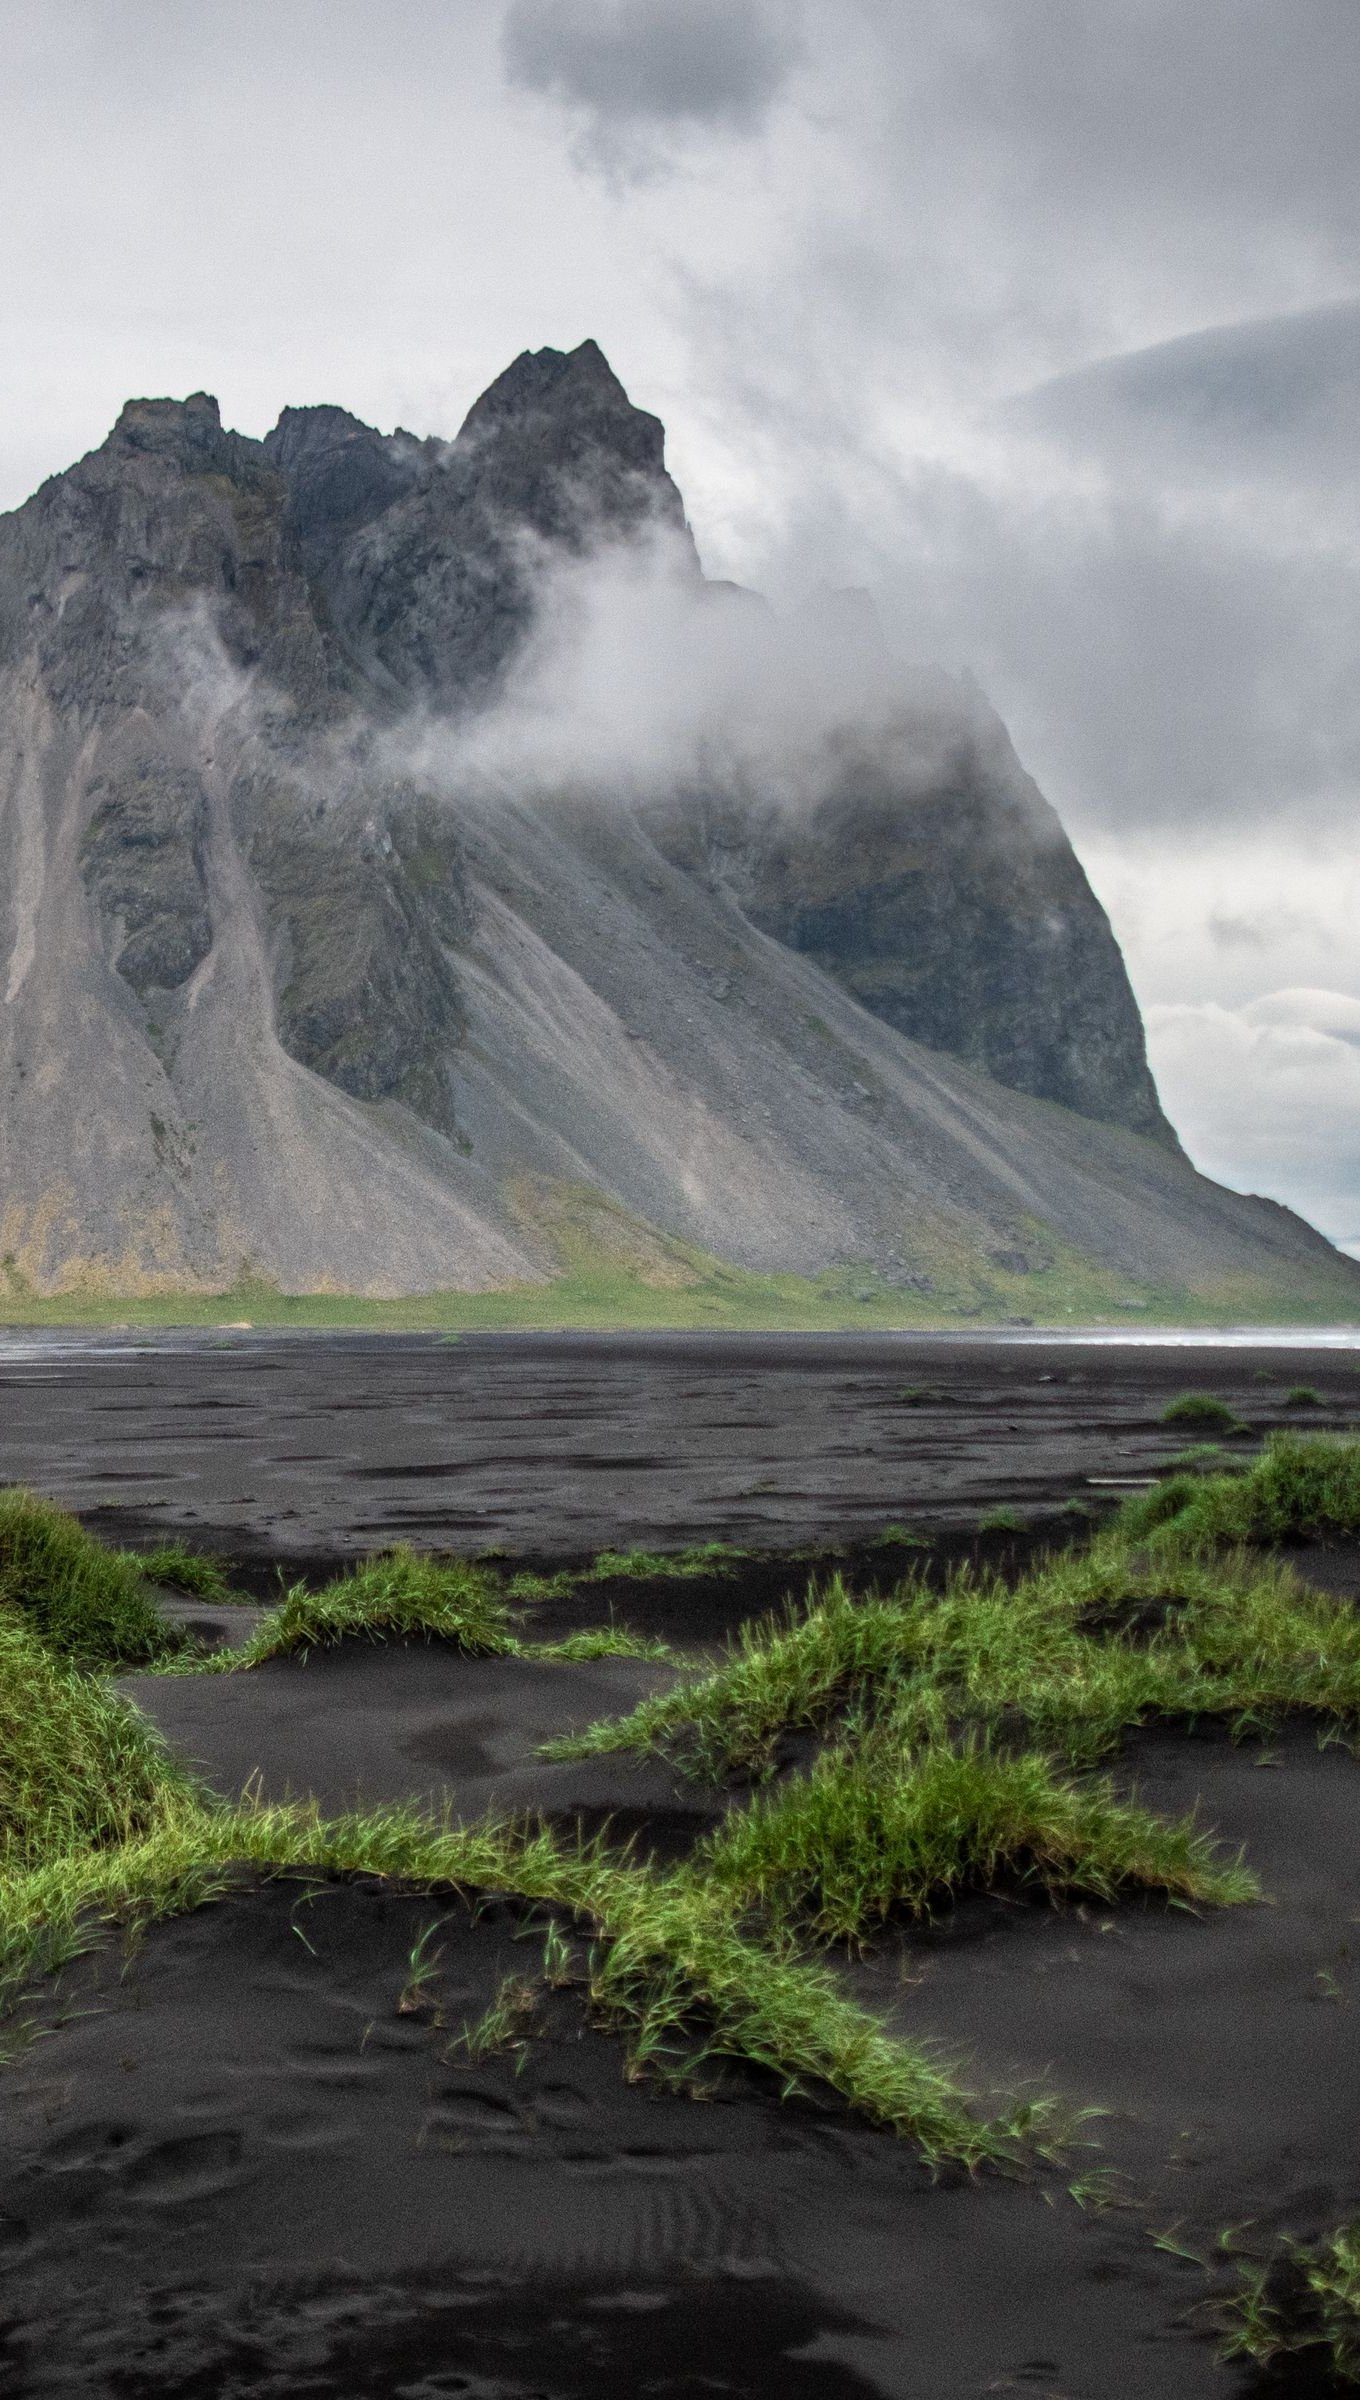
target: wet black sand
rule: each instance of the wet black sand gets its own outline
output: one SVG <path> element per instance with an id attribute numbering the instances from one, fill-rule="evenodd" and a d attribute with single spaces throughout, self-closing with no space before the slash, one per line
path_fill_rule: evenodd
<path id="1" fill-rule="evenodd" d="M 637 2394 L 972 2400 L 1003 2391 L 1066 2400 L 1238 2400 L 1265 2387 L 1216 2361 L 1204 2300 L 1224 2279 L 1213 2245 L 1227 2225 L 1263 2249 L 1278 2231 L 1314 2235 L 1360 2209 L 1360 1766 L 1294 1727 L 1268 1750 L 1173 1732 L 1139 1737 L 1119 1765 L 1152 1805 L 1199 1810 L 1258 1869 L 1268 1902 L 1220 1915 L 967 1901 L 929 1929 L 890 1934 L 846 1974 L 906 2034 L 939 2039 L 985 2096 L 1040 2080 L 1106 2112 L 1069 2172 L 1113 2174 L 1108 2207 L 1077 2206 L 1060 2177 L 931 2181 L 904 2145 L 740 2073 L 703 2101 L 627 2083 L 618 2041 L 586 2023 L 577 1992 L 552 1996 L 524 2053 L 466 2064 L 449 2040 L 486 2006 L 506 1968 L 535 1972 L 543 1919 L 500 1902 L 473 1921 L 452 1900 L 353 1883 L 245 1882 L 233 1898 L 153 1931 L 129 1963 L 111 1949 L 77 1965 L 40 2005 L 51 2029 L 0 2076 L 0 2386 L 18 2400 L 319 2394 L 335 2400 L 580 2400 Z M 1052 1508 L 1087 1476 L 1135 1476 L 1179 1441 L 1155 1421 L 1170 1392 L 1217 1390 L 1257 1429 L 1283 1421 L 1290 1383 L 1325 1393 L 1308 1422 L 1354 1422 L 1355 1360 L 1326 1354 L 992 1352 L 979 1343 L 778 1358 L 596 1353 L 589 1345 L 325 1345 L 319 1362 L 281 1342 L 250 1381 L 248 1352 L 130 1361 L 41 1367 L 20 1418 L 8 1408 L 0 1466 L 86 1508 L 108 1508 L 100 1475 L 139 1459 L 136 1509 L 239 1549 L 209 1428 L 227 1396 L 275 1513 L 256 1528 L 261 1566 L 281 1522 L 299 1531 L 294 1556 L 375 1547 L 398 1530 L 450 1549 L 492 1539 L 545 1558 L 640 1541 L 742 1536 L 728 1508 L 760 1445 L 783 1476 L 784 1541 L 836 1541 L 900 1518 L 969 1536 L 980 1505 Z M 672 1856 L 711 1815 L 717 1798 L 626 1759 L 547 1768 L 534 1754 L 546 1733 L 626 1705 L 666 1670 L 640 1662 L 468 1661 L 437 1645 L 355 1645 L 236 1678 L 128 1679 L 124 1685 L 216 1786 L 350 1800 L 429 1796 L 461 1813 L 538 1804 L 566 1822 L 605 1816 Z M 390 1461 L 434 1449 L 468 1461 L 464 1483 L 498 1519 L 472 1539 L 450 1518 L 394 1525 L 371 1498 L 403 1499 Z M 792 1560 L 703 1586 L 649 1586 L 656 1631 L 711 1635 L 808 1569 Z M 413 1942 L 439 1916 L 441 2026 L 398 2011 Z M 516 1372 L 532 1409 L 554 1390 L 569 1538 L 548 1511 L 540 1426 L 513 1417 Z M 1320 1583 L 1356 1590 L 1360 1549 L 1339 1543 L 1298 1554 Z M 281 1458 L 282 1424 L 310 1408 L 312 1454 Z M 550 1630 L 600 1614 L 606 1589 L 584 1590 Z M 190 1425 L 181 1449 L 157 1450 L 177 1407 Z M 1155 2246 L 1155 2233 L 1205 2255 L 1210 2271 Z"/>
<path id="2" fill-rule="evenodd" d="M 713 1821 L 721 1802 L 656 1762 L 619 1757 L 550 1764 L 536 1755 L 542 1741 L 631 1709 L 644 1693 L 672 1680 L 671 1669 L 625 1658 L 573 1664 L 500 1657 L 469 1659 L 442 1643 L 354 1641 L 299 1661 L 281 1658 L 243 1675 L 174 1678 L 129 1675 L 119 1685 L 214 1789 L 234 1796 L 254 1785 L 268 1802 L 315 1796 L 328 1813 L 414 1799 L 452 1808 L 464 1821 L 535 1811 L 561 1826 L 613 1824 L 643 1838 L 661 1833 L 668 1849 Z"/>
<path id="3" fill-rule="evenodd" d="M 1029 1511 L 1098 1495 L 1106 1479 L 1142 1475 L 1197 1436 L 1158 1424 L 1167 1399 L 1189 1388 L 1222 1394 L 1254 1432 L 1301 1418 L 1283 1405 L 1291 1385 L 1313 1385 L 1327 1402 L 1307 1422 L 1360 1424 L 1360 1353 L 1309 1347 L 1099 1345 L 944 1336 L 655 1336 L 223 1336 L 220 1349 L 196 1337 L 163 1337 L 138 1349 L 107 1341 L 70 1352 L 36 1337 L 0 1360 L 0 1481 L 31 1482 L 118 1540 L 188 1535 L 240 1557 L 320 1561 L 365 1553 L 397 1539 L 467 1550 L 501 1544 L 521 1556 L 581 1557 L 605 1546 L 681 1545 L 720 1537 L 754 1548 L 861 1539 L 895 1520 L 964 1524 L 998 1503 Z"/>

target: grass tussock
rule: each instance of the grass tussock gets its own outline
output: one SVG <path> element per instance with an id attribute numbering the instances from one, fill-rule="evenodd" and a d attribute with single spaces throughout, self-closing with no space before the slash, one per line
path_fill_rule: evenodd
<path id="1" fill-rule="evenodd" d="M 148 1663 L 174 1647 L 175 1639 L 158 1610 L 141 1562 L 130 1554 L 114 1552 L 88 1535 L 73 1517 L 49 1501 L 23 1489 L 0 1491 L 0 1611 L 19 1613 L 45 1647 L 85 1670 Z"/>
<path id="2" fill-rule="evenodd" d="M 509 1602 L 518 1596 L 514 1582 L 503 1588 L 484 1565 L 463 1560 L 430 1558 L 399 1547 L 372 1560 L 317 1592 L 304 1583 L 295 1584 L 243 1644 L 206 1655 L 180 1655 L 162 1663 L 165 1671 L 179 1674 L 232 1672 L 251 1668 L 283 1655 L 298 1656 L 348 1640 L 424 1639 L 451 1642 L 470 1655 L 510 1655 L 572 1663 L 620 1656 L 665 1661 L 675 1656 L 669 1644 L 610 1621 L 551 1642 L 526 1641 L 512 1631 Z"/>
<path id="3" fill-rule="evenodd" d="M 167 1543 L 134 1554 L 137 1566 L 148 1581 L 212 1603 L 227 1604 L 233 1599 L 232 1585 L 220 1561 L 210 1555 L 197 1552 L 179 1543 Z"/>
<path id="4" fill-rule="evenodd" d="M 1237 1419 L 1233 1408 L 1216 1395 L 1190 1391 L 1175 1398 L 1162 1410 L 1161 1423 L 1172 1426 L 1191 1425 L 1231 1430 L 1237 1426 Z"/>
<path id="5" fill-rule="evenodd" d="M 821 1755 L 806 1777 L 760 1796 L 706 1840 L 692 1868 L 742 1904 L 804 1925 L 816 1938 L 861 1941 L 897 1909 L 919 1915 L 970 1886 L 990 1888 L 1002 1881 L 1086 1894 L 1107 1901 L 1134 1888 L 1190 1903 L 1227 1905 L 1260 1897 L 1256 1879 L 1239 1863 L 1223 1862 L 1190 1818 L 1170 1824 L 1116 1795 L 1107 1782 L 1075 1783 L 1040 1752 L 1004 1753 L 978 1740 L 928 1744 L 913 1756 L 881 1731 Z"/>
<path id="6" fill-rule="evenodd" d="M 1360 1727 L 1360 1615 L 1345 1601 L 1311 1589 L 1282 1561 L 1253 1553 L 1247 1531 L 1360 1522 L 1360 1444 L 1284 1436 L 1242 1478 L 1186 1479 L 1139 1500 L 1087 1548 L 1052 1556 L 1014 1586 L 964 1568 L 940 1592 L 909 1578 L 888 1595 L 856 1600 L 836 1578 L 783 1619 L 744 1628 L 723 1662 L 645 1700 L 632 1713 L 550 1746 L 557 1758 L 630 1750 L 661 1754 L 702 1779 L 768 1775 L 790 1733 L 825 1734 L 851 1713 L 912 1746 L 962 1733 L 1025 1739 L 1073 1766 L 1088 1766 L 1115 1747 L 1127 1729 L 1152 1719 L 1221 1718 L 1239 1730 L 1303 1712 L 1352 1732 Z M 1205 1527 L 1218 1527 L 1233 1549 L 1215 1549 Z"/>
<path id="7" fill-rule="evenodd" d="M 1360 1532 L 1360 1440 L 1337 1435 L 1290 1433 L 1277 1433 L 1244 1473 L 1198 1479 L 1174 1477 L 1149 1494 L 1132 1497 L 1121 1510 L 1115 1529 L 1129 1542 L 1155 1540 L 1161 1545 L 1209 1551 L 1231 1544 L 1286 1542 L 1319 1533 Z"/>
<path id="8" fill-rule="evenodd" d="M 188 1790 L 158 1742 L 140 1720 L 92 1678 L 78 1674 L 46 1650 L 24 1621 L 0 1616 L 0 1877 L 76 1849 L 105 1849 L 144 1836 Z"/>
<path id="9" fill-rule="evenodd" d="M 1293 2367 L 1318 2371 L 1334 2387 L 1360 2386 L 1360 2221 L 1345 2224 L 1314 2246 L 1293 2244 L 1275 2261 L 1245 2269 L 1239 2288 L 1225 2306 L 1226 2332 L 1221 2355 L 1228 2360 L 1246 2359 L 1267 2373 Z"/>
<path id="10" fill-rule="evenodd" d="M 494 1577 L 483 1567 L 468 1561 L 430 1558 L 399 1547 L 370 1561 L 316 1593 L 303 1583 L 292 1586 L 244 1645 L 199 1662 L 199 1667 L 221 1671 L 254 1666 L 277 1656 L 305 1653 L 355 1638 L 378 1640 L 418 1636 L 452 1642 L 474 1656 L 514 1649 L 505 1600 Z"/>
<path id="11" fill-rule="evenodd" d="M 690 1675 L 666 1692 L 651 1695 L 624 1719 L 606 1721 L 544 1747 L 550 1758 L 574 1758 L 625 1749 L 662 1754 L 705 1781 L 733 1772 L 759 1773 L 770 1766 L 777 1743 L 787 1733 L 821 1728 L 860 1691 L 895 1679 L 911 1651 L 911 1603 L 857 1600 L 837 1576 L 822 1591 L 814 1587 L 807 1607 L 782 1619 L 740 1627 L 726 1659 L 715 1671 Z"/>
<path id="12" fill-rule="evenodd" d="M 613 1624 L 589 1628 L 551 1643 L 519 1645 L 520 1654 L 540 1659 L 582 1663 L 609 1658 L 632 1658 L 667 1663 L 677 1657 L 673 1647 L 661 1638 L 637 1633 L 626 1627 Z"/>

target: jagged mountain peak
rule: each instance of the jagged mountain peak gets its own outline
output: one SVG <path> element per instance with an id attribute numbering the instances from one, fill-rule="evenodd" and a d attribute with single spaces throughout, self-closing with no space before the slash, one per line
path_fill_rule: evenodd
<path id="1" fill-rule="evenodd" d="M 579 546 L 600 538 L 625 536 L 647 522 L 659 522 L 687 536 L 683 502 L 665 467 L 662 421 L 633 403 L 596 342 L 587 340 L 571 353 L 548 349 L 522 353 L 473 405 L 461 427 L 448 462 L 456 473 L 462 468 L 481 505 L 501 510 L 544 538 Z"/>
<path id="2" fill-rule="evenodd" d="M 271 431 L 264 439 L 265 450 L 283 467 L 315 448 L 325 448 L 356 441 L 365 445 L 383 438 L 374 428 L 345 408 L 330 402 L 285 406 Z"/>
<path id="3" fill-rule="evenodd" d="M 549 348 L 521 353 L 472 405 L 457 436 L 460 443 L 484 438 L 488 432 L 539 420 L 554 425 L 560 438 L 583 437 L 615 447 L 643 472 L 660 473 L 664 465 L 664 427 L 659 419 L 634 404 L 595 340 L 589 338 L 569 353 Z"/>
<path id="4" fill-rule="evenodd" d="M 215 397 L 201 390 L 181 400 L 170 398 L 133 398 L 126 401 L 109 436 L 109 447 L 158 452 L 172 457 L 191 458 L 197 453 L 212 455 L 223 437 L 220 407 Z"/>

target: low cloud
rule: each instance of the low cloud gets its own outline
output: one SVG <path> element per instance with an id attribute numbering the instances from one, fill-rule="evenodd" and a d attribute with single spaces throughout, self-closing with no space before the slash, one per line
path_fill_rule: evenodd
<path id="1" fill-rule="evenodd" d="M 758 805 L 809 806 L 853 767 L 881 771 L 899 793 L 939 788 L 964 737 L 986 734 L 993 722 L 975 686 L 933 669 L 910 670 L 888 650 L 872 606 L 863 592 L 820 590 L 793 611 L 779 614 L 756 592 L 700 577 L 688 535 L 661 521 L 623 542 L 604 542 L 582 558 L 549 553 L 536 560 L 535 621 L 492 707 L 466 721 L 422 719 L 393 735 L 411 771 L 448 792 L 566 795 L 644 804 L 688 787 L 747 793 Z"/>
<path id="2" fill-rule="evenodd" d="M 503 57 L 509 82 L 559 103 L 574 121 L 582 163 L 643 173 L 659 165 L 665 138 L 705 129 L 748 135 L 759 129 L 798 56 L 799 43 L 787 8 L 777 9 L 761 0 L 512 0 L 503 23 Z"/>

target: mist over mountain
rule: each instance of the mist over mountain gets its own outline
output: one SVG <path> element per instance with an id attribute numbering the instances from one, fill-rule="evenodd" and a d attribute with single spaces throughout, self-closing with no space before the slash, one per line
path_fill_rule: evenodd
<path id="1" fill-rule="evenodd" d="M 754 594 L 705 580 L 656 419 L 633 406 L 593 342 L 522 355 L 474 406 L 454 441 L 379 434 L 337 406 L 289 407 L 262 443 L 226 431 L 212 399 L 129 401 L 107 441 L 0 522 L 0 1247 L 8 1274 L 37 1289 L 222 1287 L 250 1269 L 292 1288 L 391 1293 L 541 1279 L 560 1263 L 564 1233 L 661 1277 L 686 1273 L 687 1246 L 761 1272 L 855 1268 L 972 1310 L 1002 1277 L 1042 1277 L 1062 1258 L 1134 1287 L 1278 1286 L 1351 1272 L 1300 1219 L 1197 1177 L 1160 1110 L 1119 948 L 1066 837 L 976 686 L 893 660 L 863 595 L 824 593 L 783 622 Z"/>

